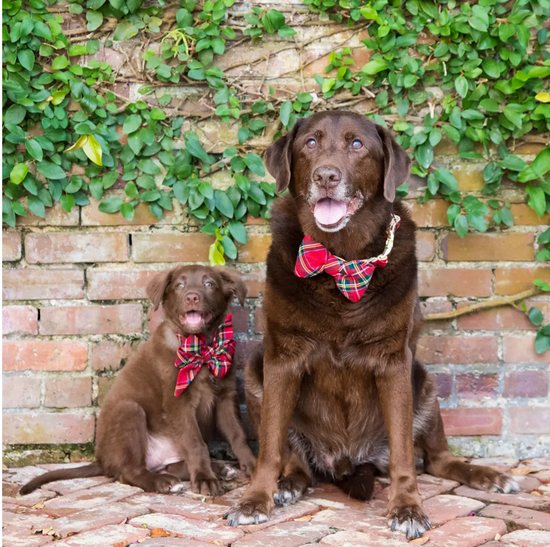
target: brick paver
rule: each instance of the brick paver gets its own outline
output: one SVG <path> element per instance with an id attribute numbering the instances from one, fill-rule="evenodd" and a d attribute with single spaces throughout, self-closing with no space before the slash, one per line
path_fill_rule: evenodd
<path id="1" fill-rule="evenodd" d="M 451 481 L 439 479 L 425 474 L 419 476 L 419 486 L 425 510 L 435 528 L 411 544 L 401 532 L 392 532 L 387 525 L 386 512 L 389 478 L 378 478 L 373 499 L 369 503 L 352 500 L 332 484 L 319 484 L 312 488 L 295 504 L 276 508 L 269 522 L 230 529 L 223 519 L 224 512 L 242 496 L 247 487 L 243 476 L 224 484 L 226 493 L 213 499 L 199 496 L 187 489 L 176 495 L 151 494 L 134 487 L 110 481 L 103 477 L 62 481 L 50 484 L 28 496 L 16 496 L 22 484 L 47 470 L 72 466 L 76 464 L 40 465 L 3 470 L 3 547 L 125 547 L 129 545 L 152 547 L 203 547 L 214 545 L 232 547 L 303 547 L 313 545 L 329 547 L 402 547 L 406 545 L 423 545 L 430 547 L 550 547 L 550 458 L 541 458 L 519 462 L 510 458 L 493 458 L 489 460 L 474 460 L 473 463 L 494 465 L 517 479 L 523 492 L 516 495 L 480 492 Z"/>

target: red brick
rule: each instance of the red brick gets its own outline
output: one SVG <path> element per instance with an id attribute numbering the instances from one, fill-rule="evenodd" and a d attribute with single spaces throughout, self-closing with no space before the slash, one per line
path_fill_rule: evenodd
<path id="1" fill-rule="evenodd" d="M 25 239 L 26 258 L 28 263 L 63 263 L 124 262 L 128 260 L 128 238 L 126 233 L 96 233 L 74 232 L 63 232 L 61 233 L 38 233 L 28 234 Z"/>
<path id="2" fill-rule="evenodd" d="M 496 373 L 490 374 L 485 374 L 465 373 L 465 374 L 456 374 L 456 388 L 459 398 L 471 399 L 476 400 L 481 400 L 488 397 L 494 397 L 498 391 L 498 376 Z"/>
<path id="3" fill-rule="evenodd" d="M 416 256 L 419 261 L 432 261 L 434 257 L 435 249 L 435 237 L 433 233 L 429 232 L 417 232 L 416 237 Z"/>
<path id="4" fill-rule="evenodd" d="M 535 351 L 535 337 L 527 336 L 510 336 L 504 336 L 504 361 L 511 363 L 550 363 L 550 351 L 548 351 L 539 355 Z"/>
<path id="5" fill-rule="evenodd" d="M 40 378 L 19 375 L 13 376 L 8 376 L 4 375 L 2 379 L 2 404 L 3 408 L 35 408 L 40 406 L 41 390 L 41 382 Z"/>
<path id="6" fill-rule="evenodd" d="M 550 544 L 550 532 L 538 530 L 517 530 L 507 534 L 501 538 L 503 544 L 512 547 L 548 547 Z"/>
<path id="7" fill-rule="evenodd" d="M 52 206 L 45 209 L 45 218 L 39 217 L 31 213 L 25 217 L 19 216 L 17 218 L 17 226 L 77 226 L 79 222 L 80 207 L 73 207 L 71 212 L 66 212 L 62 207 L 60 202 L 54 202 Z M 26 206 L 27 202 L 25 198 L 20 201 Z"/>
<path id="8" fill-rule="evenodd" d="M 541 370 L 526 370 L 522 371 L 514 371 L 508 372 L 505 376 L 504 392 L 503 393 L 504 397 L 512 398 L 515 397 L 524 397 L 528 398 L 535 397 L 546 397 L 548 394 L 548 372 Z"/>
<path id="9" fill-rule="evenodd" d="M 498 338 L 493 336 L 437 336 L 425 335 L 420 337 L 417 347 L 417 358 L 422 362 L 429 364 L 463 364 L 486 363 L 493 363 L 497 361 Z"/>
<path id="10" fill-rule="evenodd" d="M 97 545 L 98 538 L 101 538 L 101 545 L 107 546 L 120 547 L 136 543 L 134 542 L 142 541 L 150 535 L 149 530 L 139 529 L 127 524 L 118 524 L 105 526 L 96 530 L 93 530 L 72 536 L 64 540 L 56 541 L 56 547 L 88 547 L 91 545 Z"/>
<path id="11" fill-rule="evenodd" d="M 68 443 L 81 444 L 90 442 L 94 440 L 95 415 L 81 414 L 59 413 L 37 414 L 22 413 L 20 414 L 3 414 L 3 442 L 7 444 L 48 444 Z"/>
<path id="12" fill-rule="evenodd" d="M 99 270 L 92 268 L 87 271 L 88 289 L 88 298 L 91 300 L 124 300 L 143 299 L 147 298 L 146 287 L 149 281 L 160 272 L 153 270 L 126 270 L 122 271 L 104 270 Z"/>
<path id="13" fill-rule="evenodd" d="M 511 407 L 509 411 L 511 423 L 510 429 L 512 433 L 521 434 L 546 435 L 550 434 L 550 408 L 546 407 Z"/>
<path id="14" fill-rule="evenodd" d="M 406 547 L 407 543 L 403 542 L 397 542 L 397 540 L 391 540 L 387 538 L 377 537 L 373 534 L 348 530 L 346 531 L 339 531 L 324 537 L 318 544 L 322 546 L 339 547 Z"/>
<path id="15" fill-rule="evenodd" d="M 38 316 L 36 308 L 29 306 L 6 306 L 2 308 L 2 333 L 5 335 L 14 333 L 27 334 L 37 334 L 37 318 Z"/>
<path id="16" fill-rule="evenodd" d="M 541 219 L 536 212 L 529 205 L 520 203 L 510 203 L 510 208 L 514 221 L 514 225 L 518 226 L 523 225 L 548 225 L 550 219 L 550 215 L 546 212 Z"/>
<path id="17" fill-rule="evenodd" d="M 449 226 L 447 212 L 449 205 L 446 201 L 438 199 L 433 199 L 421 204 L 413 200 L 405 202 L 410 207 L 412 214 L 412 218 L 418 227 L 436 227 Z"/>
<path id="18" fill-rule="evenodd" d="M 444 424 L 446 435 L 496 435 L 500 434 L 502 427 L 502 410 L 499 408 L 457 408 L 453 409 L 441 409 L 441 414 Z"/>
<path id="19" fill-rule="evenodd" d="M 122 343 L 110 341 L 102 341 L 93 347 L 92 352 L 92 369 L 101 371 L 108 370 L 118 370 L 125 364 L 127 360 L 137 348 L 139 342 L 132 342 Z"/>
<path id="20" fill-rule="evenodd" d="M 463 518 L 455 519 L 434 530 L 429 531 L 423 536 L 429 538 L 429 545 L 435 547 L 475 547 L 495 538 L 496 534 L 503 535 L 506 531 L 506 525 L 502 520 L 490 519 L 475 517 L 465 517 Z"/>
<path id="21" fill-rule="evenodd" d="M 45 406 L 53 408 L 65 408 L 84 407 L 91 406 L 92 400 L 92 381 L 91 377 L 69 377 L 60 376 L 52 378 L 45 379 Z"/>
<path id="22" fill-rule="evenodd" d="M 466 163 L 464 164 L 458 164 L 452 167 L 452 173 L 455 177 L 457 181 L 459 190 L 463 192 L 473 192 L 481 190 L 484 188 L 483 167 L 475 164 L 471 165 Z"/>
<path id="23" fill-rule="evenodd" d="M 136 262 L 208 262 L 209 247 L 214 241 L 214 237 L 201 233 L 180 233 L 171 232 L 167 233 L 141 234 L 133 234 L 132 241 L 133 257 Z"/>
<path id="24" fill-rule="evenodd" d="M 53 539 L 53 537 L 45 535 L 35 535 L 28 529 L 21 527 L 7 526 L 2 529 L 2 535 L 3 545 L 11 547 L 41 547 L 49 544 Z M 48 524 L 47 520 L 44 524 Z"/>
<path id="25" fill-rule="evenodd" d="M 242 278 L 246 285 L 248 290 L 247 295 L 248 297 L 255 298 L 259 296 L 264 291 L 265 287 L 265 277 L 266 275 L 264 270 L 251 270 L 253 271 L 243 273 Z"/>
<path id="26" fill-rule="evenodd" d="M 87 363 L 87 342 L 75 341 L 64 341 L 20 340 L 18 341 L 4 341 L 2 358 L 3 370 L 33 370 L 66 371 L 84 370 Z"/>
<path id="27" fill-rule="evenodd" d="M 238 307 L 234 307 L 229 311 L 232 315 L 233 325 L 234 331 L 237 333 L 248 333 L 249 310 L 248 308 Z"/>
<path id="28" fill-rule="evenodd" d="M 483 234 L 468 234 L 463 238 L 452 232 L 445 238 L 441 245 L 445 259 L 451 261 L 525 261 L 534 260 L 534 235 L 529 233 Z"/>
<path id="29" fill-rule="evenodd" d="M 260 334 L 265 332 L 266 325 L 264 312 L 262 307 L 258 307 L 255 309 L 254 322 L 254 332 Z"/>
<path id="30" fill-rule="evenodd" d="M 282 523 L 248 535 L 232 544 L 232 547 L 263 547 L 267 545 L 277 545 L 277 547 L 298 547 L 305 544 L 316 543 L 323 537 L 330 533 L 329 527 L 324 525 L 305 522 L 290 521 Z"/>
<path id="31" fill-rule="evenodd" d="M 440 526 L 449 521 L 459 517 L 465 517 L 469 515 L 473 512 L 476 513 L 486 505 L 480 501 L 459 495 L 439 495 L 430 498 L 423 503 L 423 508 L 430 521 L 433 526 Z"/>
<path id="32" fill-rule="evenodd" d="M 533 530 L 545 530 L 550 531 L 550 514 L 545 512 L 499 504 L 491 504 L 481 511 L 480 515 L 497 519 L 501 519 L 509 523 L 510 529 L 525 528 Z"/>
<path id="33" fill-rule="evenodd" d="M 260 235 L 248 235 L 248 242 L 244 245 L 238 245 L 238 261 L 242 263 L 248 263 L 265 262 L 271 243 L 271 235 L 267 234 Z"/>
<path id="34" fill-rule="evenodd" d="M 445 329 L 452 326 L 452 319 L 444 320 L 427 320 L 426 317 L 431 314 L 443 313 L 452 311 L 453 307 L 451 302 L 447 300 L 442 301 L 430 301 L 420 302 L 421 310 L 424 321 L 423 326 L 425 330 L 441 329 Z"/>
<path id="35" fill-rule="evenodd" d="M 450 397 L 452 393 L 452 387 L 453 375 L 449 373 L 430 373 L 431 377 L 435 383 L 437 390 L 437 394 L 439 398 L 445 399 Z"/>
<path id="36" fill-rule="evenodd" d="M 533 280 L 538 279 L 542 279 L 543 281 L 550 282 L 550 268 L 538 267 L 540 268 L 495 268 L 495 294 L 504 295 L 511 295 L 531 289 L 536 288 L 533 284 Z"/>
<path id="37" fill-rule="evenodd" d="M 19 270 L 3 270 L 3 285 L 2 292 L 4 300 L 36 300 L 59 299 L 78 299 L 84 297 L 84 272 L 80 270 L 44 270 L 23 269 Z"/>
<path id="38" fill-rule="evenodd" d="M 114 306 L 82 306 L 60 307 L 47 307 L 41 309 L 41 317 L 39 326 L 40 334 L 44 335 L 61 334 L 130 334 L 142 331 L 142 306 L 138 304 L 122 304 Z"/>
<path id="39" fill-rule="evenodd" d="M 419 271 L 419 294 L 426 297 L 435 296 L 445 296 L 449 295 L 460 296 L 472 296 L 485 297 L 491 295 L 492 270 L 486 269 L 442 269 L 431 268 Z"/>
<path id="40" fill-rule="evenodd" d="M 517 329 L 530 330 L 536 327 L 531 322 L 525 313 L 519 310 L 509 307 L 503 306 L 462 316 L 458 318 L 457 327 L 462 330 L 496 330 Z M 469 303 L 458 303 L 458 309 L 464 308 Z M 545 304 L 540 303 L 536 306 L 540 309 L 549 307 Z"/>
<path id="41" fill-rule="evenodd" d="M 255 352 L 257 348 L 261 346 L 263 342 L 257 341 L 237 341 L 236 347 L 235 358 L 235 362 L 239 367 L 243 367 L 253 352 Z"/>
<path id="42" fill-rule="evenodd" d="M 21 235 L 17 232 L 11 232 L 3 231 L 2 238 L 2 260 L 7 262 L 20 260 L 21 256 Z"/>
<path id="43" fill-rule="evenodd" d="M 538 496 L 523 492 L 512 494 L 508 494 L 484 491 L 471 488 L 465 486 L 461 486 L 453 492 L 456 494 L 489 503 L 496 503 L 527 508 L 531 509 L 549 511 L 550 509 L 550 500 L 544 496 Z"/>

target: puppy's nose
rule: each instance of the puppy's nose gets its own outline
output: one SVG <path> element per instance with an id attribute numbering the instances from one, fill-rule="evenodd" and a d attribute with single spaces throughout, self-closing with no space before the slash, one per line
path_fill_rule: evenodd
<path id="1" fill-rule="evenodd" d="M 188 293 L 185 298 L 186 299 L 186 303 L 190 305 L 195 305 L 199 304 L 200 300 L 200 296 L 196 293 Z"/>
<path id="2" fill-rule="evenodd" d="M 321 166 L 316 169 L 313 174 L 313 179 L 314 183 L 320 186 L 327 188 L 332 188 L 338 185 L 342 179 L 342 175 L 340 170 L 334 167 L 328 166 Z"/>

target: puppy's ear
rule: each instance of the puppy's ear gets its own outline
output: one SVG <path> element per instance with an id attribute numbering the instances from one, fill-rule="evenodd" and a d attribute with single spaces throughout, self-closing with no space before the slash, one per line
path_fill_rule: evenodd
<path id="1" fill-rule="evenodd" d="M 297 119 L 292 129 L 284 136 L 279 138 L 276 142 L 266 149 L 264 156 L 265 164 L 269 172 L 276 179 L 276 192 L 281 193 L 288 188 L 291 179 L 292 157 L 292 146 L 299 127 L 302 123 L 302 119 Z"/>
<path id="2" fill-rule="evenodd" d="M 158 273 L 147 285 L 146 290 L 147 295 L 153 304 L 153 311 L 157 310 L 162 302 L 167 287 L 171 280 L 174 269 Z"/>
<path id="3" fill-rule="evenodd" d="M 224 293 L 231 293 L 237 296 L 239 302 L 243 307 L 247 293 L 247 288 L 242 279 L 240 273 L 236 270 L 229 268 L 220 267 L 215 269 L 222 281 L 224 289 Z"/>
<path id="4" fill-rule="evenodd" d="M 376 126 L 382 142 L 384 154 L 384 197 L 389 202 L 394 202 L 396 195 L 396 189 L 408 179 L 410 173 L 411 161 L 408 155 L 402 147 L 397 144 L 389 131 L 381 126 Z"/>

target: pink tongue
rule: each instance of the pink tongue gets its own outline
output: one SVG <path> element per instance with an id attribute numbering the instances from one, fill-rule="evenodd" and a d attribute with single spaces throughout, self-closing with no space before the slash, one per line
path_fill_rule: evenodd
<path id="1" fill-rule="evenodd" d="M 202 320 L 202 316 L 200 313 L 196 312 L 190 312 L 186 314 L 186 321 L 188 324 L 195 325 L 199 324 Z"/>
<path id="2" fill-rule="evenodd" d="M 316 203 L 314 210 L 314 216 L 318 222 L 324 225 L 329 225 L 337 223 L 345 216 L 347 208 L 345 203 L 341 201 L 330 199 L 332 198 L 324 198 Z"/>

